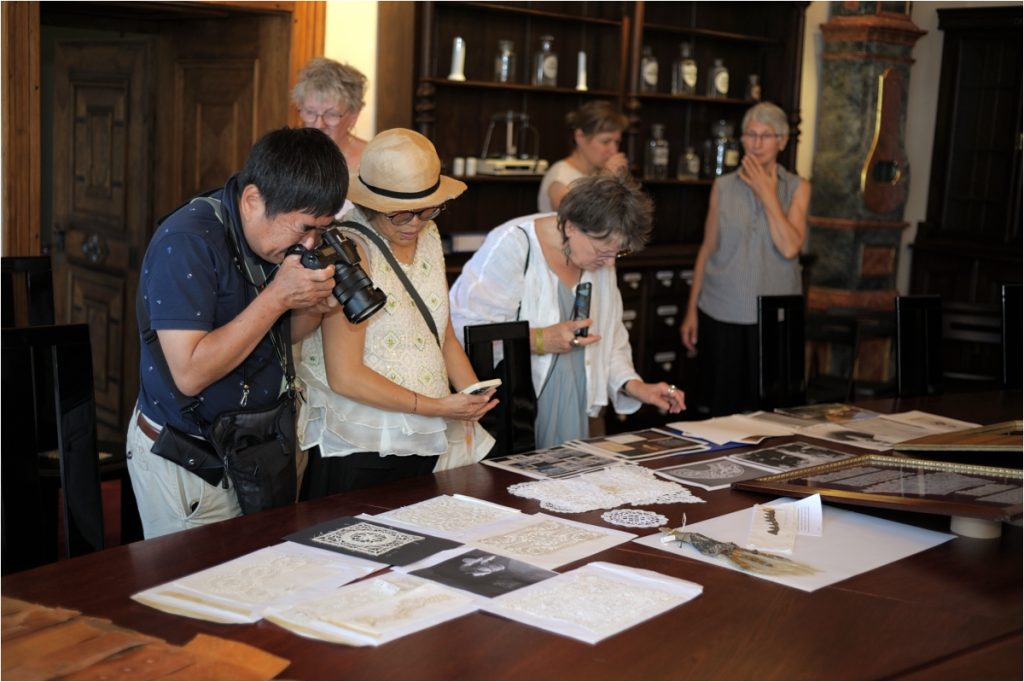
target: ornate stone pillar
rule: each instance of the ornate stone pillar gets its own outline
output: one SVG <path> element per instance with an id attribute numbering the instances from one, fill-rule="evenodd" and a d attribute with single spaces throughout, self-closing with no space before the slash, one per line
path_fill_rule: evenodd
<path id="1" fill-rule="evenodd" d="M 833 2 L 830 20 L 821 26 L 824 44 L 815 156 L 813 166 L 813 190 L 809 220 L 809 250 L 817 259 L 812 268 L 807 302 L 811 309 L 846 308 L 891 309 L 896 291 L 896 277 L 902 230 L 909 225 L 902 220 L 910 172 L 904 150 L 907 94 L 913 45 L 925 33 L 914 25 L 908 15 L 910 2 Z"/>

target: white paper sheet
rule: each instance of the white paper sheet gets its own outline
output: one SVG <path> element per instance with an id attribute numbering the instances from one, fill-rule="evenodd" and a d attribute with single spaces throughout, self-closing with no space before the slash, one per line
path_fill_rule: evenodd
<path id="1" fill-rule="evenodd" d="M 637 543 L 745 573 L 749 575 L 810 592 L 931 548 L 954 538 L 951 534 L 936 532 L 859 513 L 824 505 L 822 537 L 799 536 L 789 558 L 812 566 L 820 572 L 807 576 L 768 576 L 747 572 L 722 558 L 702 555 L 690 545 L 662 544 L 660 532 L 635 540 Z M 687 531 L 700 533 L 721 542 L 733 542 L 741 547 L 745 544 L 753 508 L 749 508 L 686 526 Z M 792 502 L 792 498 L 778 498 L 772 504 Z"/>
<path id="2" fill-rule="evenodd" d="M 540 513 L 513 518 L 490 527 L 487 531 L 467 540 L 465 544 L 552 570 L 565 564 L 582 559 L 635 538 L 636 534 L 572 521 Z"/>
<path id="3" fill-rule="evenodd" d="M 456 494 L 449 496 L 439 496 L 372 516 L 364 517 L 377 521 L 454 540 L 461 541 L 474 534 L 480 529 L 514 516 L 521 514 L 520 510 L 464 495 Z"/>
<path id="4" fill-rule="evenodd" d="M 267 620 L 302 636 L 354 646 L 379 645 L 478 610 L 475 601 L 465 594 L 415 576 L 389 572 L 376 577 L 345 586 L 313 599 L 284 608 L 270 608 L 265 615 Z"/>
<path id="5" fill-rule="evenodd" d="M 703 588 L 698 584 L 649 571 L 602 562 L 594 562 L 537 584 L 495 598 L 482 606 L 483 610 L 536 627 L 593 644 L 693 599 L 702 593 Z"/>
<path id="6" fill-rule="evenodd" d="M 757 443 L 770 437 L 793 435 L 797 432 L 793 426 L 766 418 L 760 419 L 752 415 L 737 414 L 700 421 L 684 421 L 669 423 L 669 427 L 710 441 L 719 445 L 731 442 L 742 442 Z"/>
<path id="7" fill-rule="evenodd" d="M 221 623 L 252 623 L 261 619 L 264 610 L 270 606 L 294 603 L 325 590 L 330 590 L 384 568 L 383 564 L 297 544 L 287 542 L 259 550 L 230 561 L 132 595 L 133 600 L 166 612 Z"/>

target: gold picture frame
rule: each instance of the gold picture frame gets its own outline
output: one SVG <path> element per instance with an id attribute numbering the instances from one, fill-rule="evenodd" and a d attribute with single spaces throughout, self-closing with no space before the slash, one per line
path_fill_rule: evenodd
<path id="1" fill-rule="evenodd" d="M 896 456 L 869 454 L 850 459 L 733 483 L 732 488 L 754 492 L 801 497 L 820 494 L 823 500 L 839 503 L 952 516 L 974 517 L 995 521 L 1020 521 L 1022 512 L 1022 489 L 1024 470 L 934 461 Z"/>

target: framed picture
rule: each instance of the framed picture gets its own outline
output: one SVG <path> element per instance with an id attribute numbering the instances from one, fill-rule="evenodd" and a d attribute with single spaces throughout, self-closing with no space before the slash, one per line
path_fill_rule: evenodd
<path id="1" fill-rule="evenodd" d="M 779 474 L 773 474 L 733 483 L 732 488 L 775 495 L 779 494 L 800 497 L 818 494 L 825 500 L 848 504 L 945 515 L 973 517 L 997 521 L 1011 521 L 1022 517 L 1022 470 L 933 461 L 881 455 L 864 455 L 855 458 Z"/>

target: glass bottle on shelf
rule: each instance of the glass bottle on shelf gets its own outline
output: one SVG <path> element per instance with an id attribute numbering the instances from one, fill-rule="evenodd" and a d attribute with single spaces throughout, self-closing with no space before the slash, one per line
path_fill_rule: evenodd
<path id="1" fill-rule="evenodd" d="M 706 141 L 704 147 L 704 176 L 708 178 L 715 178 L 735 170 L 740 160 L 740 150 L 739 145 L 733 137 L 734 129 L 733 125 L 724 120 L 720 120 L 712 125 L 712 138 Z"/>
<path id="2" fill-rule="evenodd" d="M 701 168 L 701 162 L 693 147 L 687 147 L 685 153 L 679 157 L 676 177 L 680 180 L 693 180 L 698 179 Z"/>
<path id="3" fill-rule="evenodd" d="M 722 59 L 715 59 L 712 67 L 709 72 L 707 95 L 710 97 L 727 97 L 729 90 L 729 71 L 724 65 Z"/>
<path id="4" fill-rule="evenodd" d="M 761 87 L 758 74 L 748 74 L 748 82 L 746 88 L 745 99 L 753 101 L 761 101 Z"/>
<path id="5" fill-rule="evenodd" d="M 658 62 L 650 46 L 644 46 L 641 59 L 640 88 L 641 92 L 656 92 L 658 88 Z"/>
<path id="6" fill-rule="evenodd" d="M 541 48 L 535 53 L 532 78 L 532 85 L 555 86 L 557 81 L 558 59 L 552 48 L 553 36 L 547 35 L 540 36 Z"/>
<path id="7" fill-rule="evenodd" d="M 498 82 L 505 83 L 513 82 L 515 78 L 516 57 L 514 49 L 514 42 L 509 40 L 500 40 L 498 43 L 498 50 L 495 57 L 494 66 L 494 80 Z"/>
<path id="8" fill-rule="evenodd" d="M 652 127 L 651 137 L 647 144 L 645 159 L 644 175 L 645 179 L 668 179 L 669 147 L 668 143 L 664 138 L 664 125 L 655 123 Z"/>
<path id="9" fill-rule="evenodd" d="M 680 55 L 673 65 L 671 92 L 675 95 L 691 95 L 695 93 L 698 73 L 696 62 L 692 57 L 692 44 L 684 42 L 680 44 Z"/>

